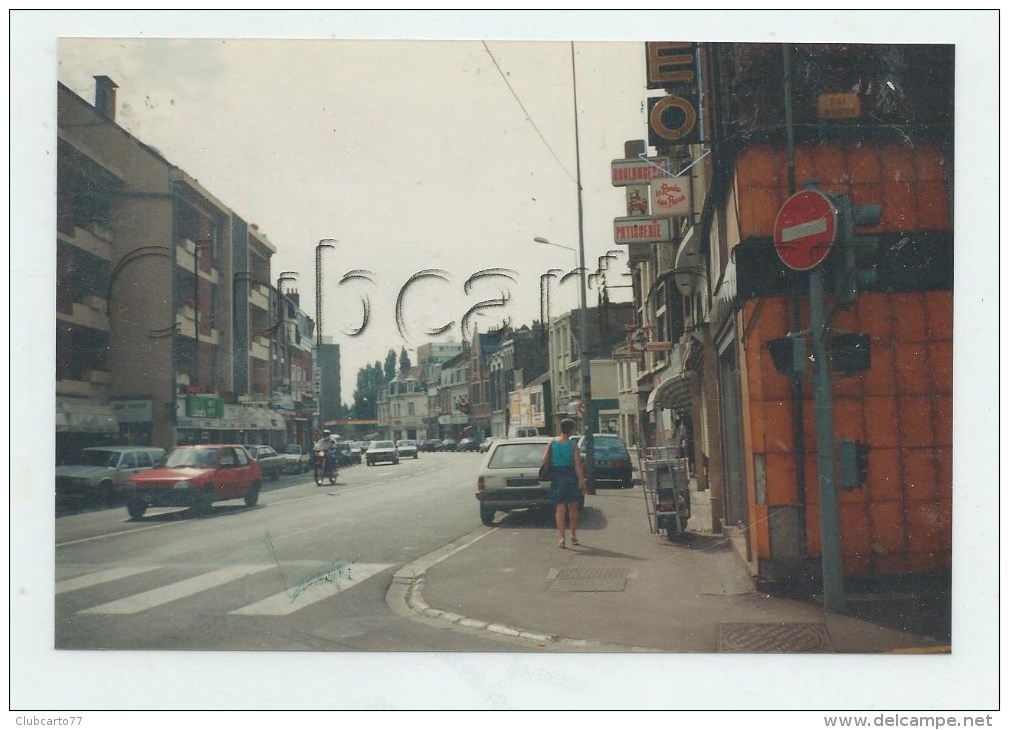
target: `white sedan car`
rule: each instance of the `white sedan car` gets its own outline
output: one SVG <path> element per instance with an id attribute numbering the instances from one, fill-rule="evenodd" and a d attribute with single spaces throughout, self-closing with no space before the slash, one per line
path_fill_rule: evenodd
<path id="1" fill-rule="evenodd" d="M 478 473 L 476 497 L 478 501 L 481 523 L 492 526 L 496 511 L 510 511 L 514 509 L 549 506 L 549 482 L 539 482 L 538 473 L 546 449 L 551 440 L 549 437 L 527 437 L 518 439 L 495 439 L 491 444 L 483 460 Z M 584 496 L 579 505 L 583 506 Z"/>
<path id="2" fill-rule="evenodd" d="M 405 458 L 409 457 L 414 459 L 418 458 L 418 445 L 416 440 L 408 439 L 404 439 L 396 441 L 396 448 L 401 458 Z"/>

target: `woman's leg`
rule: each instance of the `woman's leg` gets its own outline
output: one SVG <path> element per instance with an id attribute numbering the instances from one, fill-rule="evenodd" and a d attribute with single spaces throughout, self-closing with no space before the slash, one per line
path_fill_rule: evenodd
<path id="1" fill-rule="evenodd" d="M 563 545 L 565 538 L 565 527 L 566 505 L 562 502 L 560 502 L 555 505 L 555 521 L 560 539 L 560 544 Z"/>
<path id="2" fill-rule="evenodd" d="M 577 532 L 579 521 L 579 509 L 578 502 L 571 502 L 567 504 L 570 521 L 570 529 L 573 542 L 577 540 Z"/>

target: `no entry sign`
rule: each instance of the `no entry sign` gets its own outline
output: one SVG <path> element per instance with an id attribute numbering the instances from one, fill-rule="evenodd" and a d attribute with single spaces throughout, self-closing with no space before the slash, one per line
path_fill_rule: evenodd
<path id="1" fill-rule="evenodd" d="M 837 227 L 837 211 L 832 201 L 823 193 L 817 190 L 807 189 L 794 194 L 785 201 L 778 213 L 774 227 L 774 241 L 779 257 L 785 265 L 794 270 L 809 270 L 821 263 L 830 251 L 836 237 Z"/>

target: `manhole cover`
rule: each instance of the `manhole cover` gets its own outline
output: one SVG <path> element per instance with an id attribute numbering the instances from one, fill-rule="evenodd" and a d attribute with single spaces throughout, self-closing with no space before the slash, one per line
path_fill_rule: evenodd
<path id="1" fill-rule="evenodd" d="M 595 592 L 624 591 L 629 570 L 620 568 L 564 568 L 556 571 L 550 591 L 575 592 Z"/>
<path id="2" fill-rule="evenodd" d="M 825 625 L 818 623 L 797 623 L 775 624 L 724 623 L 719 625 L 718 640 L 718 653 L 832 653 L 833 651 Z"/>

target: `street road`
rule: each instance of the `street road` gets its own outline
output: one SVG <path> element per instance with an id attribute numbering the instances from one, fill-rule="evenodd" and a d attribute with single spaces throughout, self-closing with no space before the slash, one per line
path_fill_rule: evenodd
<path id="1" fill-rule="evenodd" d="M 355 466 L 341 470 L 337 485 L 317 487 L 310 476 L 283 476 L 278 482 L 265 482 L 258 506 L 249 509 L 240 500 L 215 504 L 210 516 L 200 518 L 183 509 L 151 509 L 141 521 L 129 520 L 124 506 L 66 515 L 56 518 L 55 645 L 57 649 L 401 651 L 516 651 L 493 638 L 396 615 L 386 606 L 385 595 L 396 569 L 481 527 L 474 492 L 480 454 L 424 454 L 396 465 Z"/>

